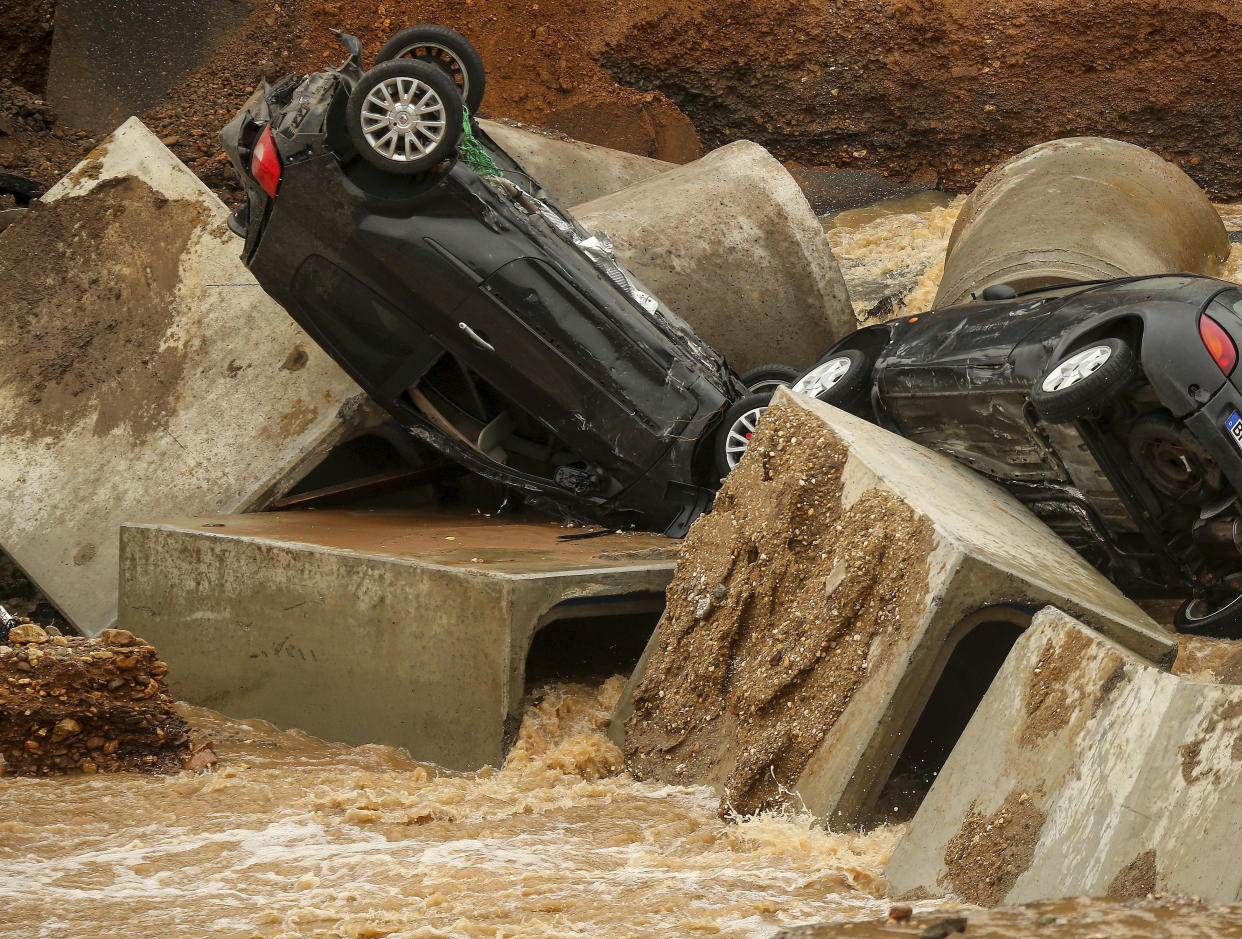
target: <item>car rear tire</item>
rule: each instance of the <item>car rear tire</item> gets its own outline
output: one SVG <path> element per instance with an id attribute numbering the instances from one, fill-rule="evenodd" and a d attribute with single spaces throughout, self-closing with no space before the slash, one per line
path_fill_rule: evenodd
<path id="1" fill-rule="evenodd" d="M 455 85 L 447 75 L 435 66 L 407 59 L 397 59 L 380 64 L 364 75 L 349 96 L 346 112 L 348 133 L 361 158 L 380 169 L 398 175 L 414 175 L 431 170 L 454 152 L 462 131 L 462 104 Z"/>
<path id="2" fill-rule="evenodd" d="M 483 98 L 486 78 L 482 58 L 469 40 L 454 30 L 439 25 L 419 25 L 406 28 L 393 36 L 380 50 L 375 59 L 375 65 L 390 61 L 406 59 L 430 64 L 438 68 L 452 79 L 465 105 L 472 113 L 476 112 Z"/>
<path id="3" fill-rule="evenodd" d="M 1098 412 L 1122 393 L 1133 378 L 1137 367 L 1135 354 L 1127 342 L 1119 338 L 1104 338 L 1094 340 L 1075 350 L 1042 375 L 1033 388 L 1031 400 L 1040 417 L 1048 423 L 1057 424 L 1069 423 Z"/>
<path id="4" fill-rule="evenodd" d="M 746 395 L 737 401 L 726 411 L 716 435 L 714 451 L 714 463 L 718 474 L 721 479 L 734 469 L 745 453 L 758 421 L 769 406 L 773 392 L 760 392 Z"/>
<path id="5" fill-rule="evenodd" d="M 773 395 L 778 387 L 791 385 L 801 376 L 802 372 L 790 366 L 775 364 L 756 366 L 740 376 L 742 382 L 750 393 L 766 392 Z"/>
<path id="6" fill-rule="evenodd" d="M 869 397 L 873 366 L 872 359 L 860 350 L 848 349 L 824 357 L 794 383 L 793 390 L 816 398 L 824 402 L 846 410 L 854 410 Z"/>
<path id="7" fill-rule="evenodd" d="M 1211 638 L 1232 639 L 1242 638 L 1242 593 L 1231 596 L 1198 598 L 1187 599 L 1178 609 L 1174 618 L 1175 631 Z"/>

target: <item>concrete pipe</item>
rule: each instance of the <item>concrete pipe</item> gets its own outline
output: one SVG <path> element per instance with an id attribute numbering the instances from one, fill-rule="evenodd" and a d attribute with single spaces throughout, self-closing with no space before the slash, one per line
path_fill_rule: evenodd
<path id="1" fill-rule="evenodd" d="M 821 226 L 793 177 L 764 147 L 742 140 L 716 150 L 702 158 L 570 210 L 590 231 L 606 233 L 614 242 L 619 259 L 740 372 L 768 362 L 807 367 L 838 337 L 857 328 L 847 289 Z"/>
<path id="2" fill-rule="evenodd" d="M 673 168 L 675 164 L 574 140 L 532 127 L 489 120 L 478 120 L 479 126 L 561 203 L 571 205 L 592 200 Z"/>
<path id="3" fill-rule="evenodd" d="M 1032 147 L 991 171 L 970 196 L 956 221 L 948 246 L 943 278 L 934 303 L 937 308 L 961 302 L 990 285 L 1006 282 L 1020 292 L 1062 282 L 1184 271 L 1217 275 L 1229 253 L 1228 237 L 1220 218 L 1202 190 L 1181 170 L 1145 148 L 1106 138 L 1078 137 L 1051 141 Z"/>

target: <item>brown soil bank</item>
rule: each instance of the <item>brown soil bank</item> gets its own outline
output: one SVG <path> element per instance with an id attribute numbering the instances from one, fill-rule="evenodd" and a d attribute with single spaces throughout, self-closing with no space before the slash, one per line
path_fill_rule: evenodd
<path id="1" fill-rule="evenodd" d="M 605 31 L 588 41 L 593 55 L 622 83 L 662 91 L 689 115 L 708 147 L 747 136 L 785 159 L 907 175 L 932 170 L 946 189 L 969 190 L 994 163 L 1039 141 L 1073 135 L 1111 136 L 1146 146 L 1177 163 L 1218 199 L 1242 196 L 1242 126 L 1237 119 L 1237 89 L 1242 82 L 1242 6 L 1234 0 L 1000 0 L 826 0 L 811 5 L 785 0 L 672 0 L 621 29 Z"/>

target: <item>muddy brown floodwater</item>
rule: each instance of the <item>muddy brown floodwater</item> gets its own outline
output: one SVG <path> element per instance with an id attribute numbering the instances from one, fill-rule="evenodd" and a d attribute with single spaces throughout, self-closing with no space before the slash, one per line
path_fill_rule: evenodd
<path id="1" fill-rule="evenodd" d="M 4 778 L 4 814 L 0 821 L 0 908 L 6 937 L 199 936 L 488 936 L 769 936 L 783 924 L 828 919 L 871 919 L 886 911 L 879 872 L 897 837 L 893 828 L 862 835 L 829 834 L 796 815 L 766 815 L 737 824 L 717 818 L 717 799 L 706 789 L 640 783 L 621 773 L 621 755 L 602 732 L 623 683 L 619 676 L 597 687 L 558 684 L 542 691 L 527 711 L 517 744 L 502 769 L 449 774 L 381 746 L 343 747 L 257 722 L 232 721 L 204 710 L 185 708 L 186 719 L 216 741 L 220 764 L 204 775 Z"/>

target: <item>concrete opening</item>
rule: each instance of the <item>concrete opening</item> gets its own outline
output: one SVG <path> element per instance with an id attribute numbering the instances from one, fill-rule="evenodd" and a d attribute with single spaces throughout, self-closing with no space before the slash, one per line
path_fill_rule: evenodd
<path id="1" fill-rule="evenodd" d="M 535 634 L 526 660 L 525 685 L 527 693 L 541 685 L 554 681 L 592 682 L 602 680 L 619 673 L 627 674 L 634 669 L 663 612 L 663 595 L 656 594 L 644 599 L 635 599 L 633 608 L 607 614 L 592 611 L 584 616 L 567 604 L 553 612 L 571 612 L 576 615 L 561 616 L 548 623 Z"/>
<path id="2" fill-rule="evenodd" d="M 866 827 L 909 822 L 933 784 L 1013 646 L 1032 618 L 1030 612 L 1013 607 L 995 607 L 982 610 L 963 621 L 959 627 L 961 637 L 953 648 L 920 716 L 877 799 Z"/>

